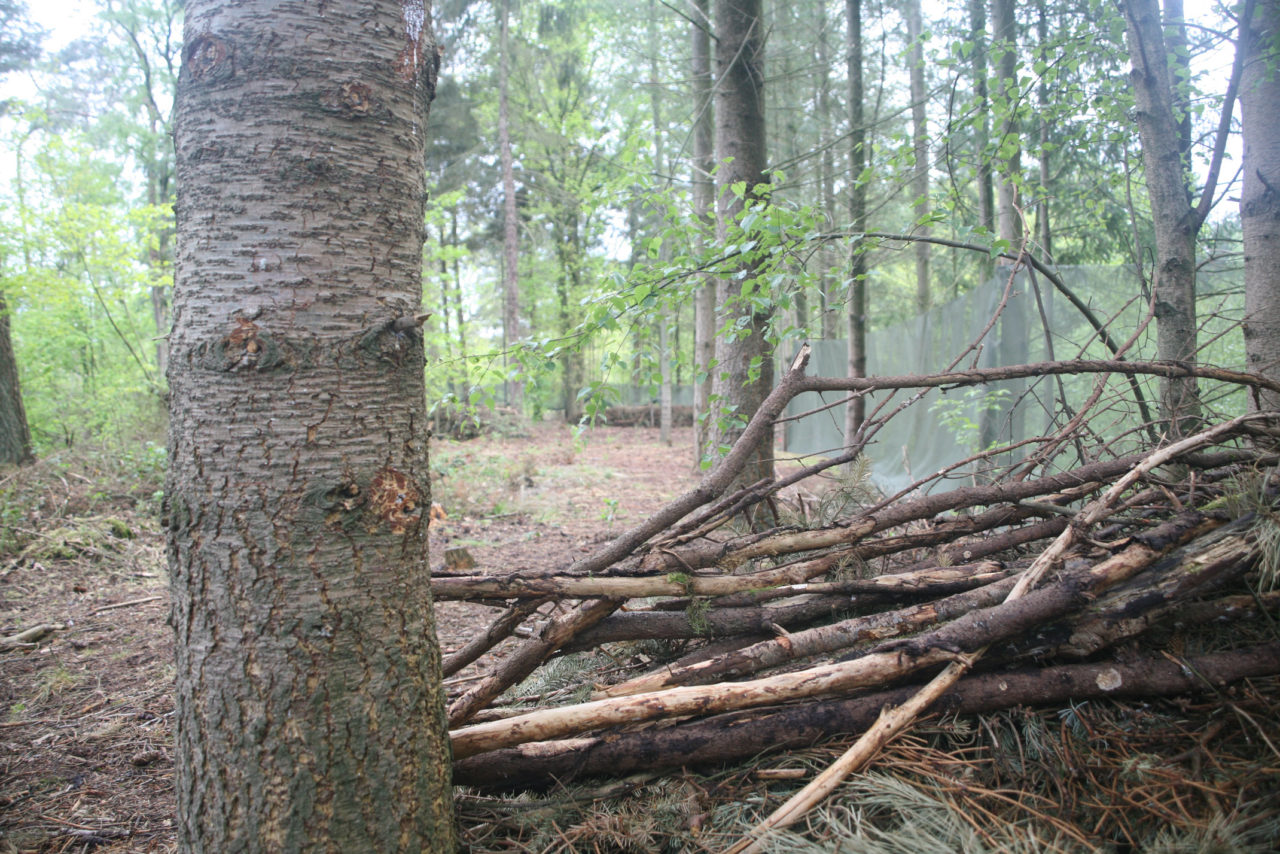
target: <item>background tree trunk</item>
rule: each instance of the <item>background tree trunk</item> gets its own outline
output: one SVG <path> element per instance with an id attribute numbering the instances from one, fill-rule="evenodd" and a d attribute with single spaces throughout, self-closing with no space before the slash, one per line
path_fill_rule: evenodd
<path id="1" fill-rule="evenodd" d="M 1158 358 L 1194 364 L 1198 350 L 1195 293 L 1195 240 L 1199 225 L 1190 200 L 1184 168 L 1181 128 L 1174 114 L 1173 92 L 1167 54 L 1156 0 L 1125 0 L 1124 6 L 1132 68 L 1131 77 L 1137 109 L 1137 120 L 1155 234 L 1156 260 L 1154 295 Z M 1172 435 L 1189 435 L 1199 422 L 1200 408 L 1197 386 L 1193 378 L 1175 378 L 1161 381 L 1161 415 Z"/>
<path id="2" fill-rule="evenodd" d="M 712 222 L 714 203 L 714 140 L 713 83 L 711 67 L 709 0 L 693 0 L 690 29 L 692 53 L 691 71 L 694 110 L 693 129 L 692 196 L 695 215 L 701 223 L 708 225 Z M 694 412 L 695 424 L 695 465 L 707 451 L 710 422 L 708 411 L 711 392 L 711 372 L 714 356 L 716 321 L 715 302 L 717 290 L 713 281 L 705 281 L 695 292 Z M 696 249 L 702 249 L 702 231 L 695 232 Z"/>
<path id="3" fill-rule="evenodd" d="M 849 94 L 849 141 L 850 175 L 849 208 L 851 227 L 855 234 L 865 233 L 867 220 L 867 186 L 863 174 L 866 170 L 866 133 L 864 111 L 862 0 L 846 0 L 847 75 Z M 847 317 L 848 376 L 866 377 L 866 342 L 868 302 L 866 284 L 867 265 L 861 238 L 855 237 L 850 247 Z M 859 395 L 847 405 L 845 415 L 845 441 L 850 443 L 865 419 L 865 398 Z"/>
<path id="4" fill-rule="evenodd" d="M 1274 378 L 1280 375 L 1280 108 L 1280 76 L 1275 69 L 1280 58 L 1280 0 L 1259 0 L 1252 21 L 1243 22 L 1240 49 L 1246 51 L 1240 95 L 1244 141 L 1244 179 L 1240 208 L 1243 229 L 1246 299 L 1246 316 L 1244 332 L 1248 370 Z M 1261 390 L 1258 402 L 1264 409 L 1280 408 L 1280 394 Z"/>
<path id="5" fill-rule="evenodd" d="M 26 464 L 33 460 L 29 427 L 22 399 L 17 363 L 12 344 L 9 315 L 3 291 L 0 291 L 0 464 Z"/>
<path id="6" fill-rule="evenodd" d="M 510 0 L 502 0 L 500 9 L 498 139 L 503 191 L 503 323 L 504 347 L 509 350 L 518 344 L 522 336 L 520 324 L 518 209 L 514 175 L 514 163 L 510 135 L 509 77 L 509 34 Z M 506 403 L 518 412 L 523 411 L 524 381 L 510 377 L 511 358 L 507 355 L 508 375 L 506 381 Z"/>
<path id="7" fill-rule="evenodd" d="M 721 240 L 745 203 L 732 192 L 733 185 L 743 182 L 747 201 L 756 198 L 759 185 L 765 182 L 766 146 L 764 111 L 764 34 L 760 0 L 719 0 L 715 3 L 717 86 L 715 94 L 716 155 L 721 165 L 716 175 L 718 232 Z M 773 386 L 772 346 L 765 337 L 772 312 L 743 300 L 743 278 L 720 279 L 717 286 L 717 303 L 721 322 L 734 317 L 746 317 L 746 324 L 734 335 L 719 335 L 716 339 L 712 394 L 714 401 L 712 415 L 713 444 L 720 446 L 732 444 Z M 752 463 L 745 467 L 740 479 L 748 483 L 773 474 L 772 434 L 763 439 Z M 768 302 L 769 294 L 757 294 L 758 301 Z"/>
<path id="8" fill-rule="evenodd" d="M 428 10 L 420 1 L 363 0 L 317 8 L 252 0 L 236 4 L 190 0 L 175 119 L 179 189 L 175 322 L 170 358 L 171 428 L 166 518 L 177 656 L 175 772 L 182 851 L 454 851 L 448 754 L 422 509 L 430 505 L 421 340 L 416 323 L 420 306 L 425 186 L 425 125 L 439 61 Z"/>
<path id="9" fill-rule="evenodd" d="M 650 0 L 648 14 L 649 18 L 648 35 L 650 43 L 650 104 L 652 113 L 655 179 L 662 184 L 669 184 L 669 171 L 664 147 L 665 131 L 663 123 L 658 58 L 660 43 L 657 27 L 658 13 L 655 1 Z M 672 307 L 664 302 L 660 307 L 657 322 L 658 357 L 660 378 L 659 403 L 660 440 L 668 445 L 672 442 L 672 415 L 673 395 L 670 332 L 674 321 Z M 659 247 L 658 263 L 665 266 L 669 261 L 671 252 L 670 244 L 664 240 Z M 660 228 L 660 216 L 653 227 Z"/>
<path id="10" fill-rule="evenodd" d="M 908 0 L 904 9 L 909 43 L 908 53 L 912 123 L 913 159 L 911 186 L 912 204 L 916 223 L 927 220 L 930 215 L 929 182 L 930 159 L 926 109 L 927 96 L 922 42 L 923 30 L 920 0 Z M 925 239 L 914 243 L 916 286 L 916 307 L 919 312 L 927 311 L 931 304 L 930 265 L 930 245 Z M 928 224 L 913 226 L 913 233 L 926 237 L 932 232 Z"/>
<path id="11" fill-rule="evenodd" d="M 970 38 L 974 47 L 971 56 L 975 108 L 977 112 L 977 122 L 975 128 L 974 148 L 976 155 L 975 175 L 977 184 L 978 208 L 978 226 L 993 232 L 995 203 L 992 161 L 987 150 L 990 140 L 990 114 L 988 72 L 987 0 L 968 0 Z M 980 262 L 979 283 L 985 283 L 993 273 L 994 263 L 990 258 Z"/>

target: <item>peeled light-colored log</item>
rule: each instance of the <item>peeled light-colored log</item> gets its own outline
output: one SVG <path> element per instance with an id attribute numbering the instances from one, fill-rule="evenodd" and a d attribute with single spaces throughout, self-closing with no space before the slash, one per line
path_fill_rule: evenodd
<path id="1" fill-rule="evenodd" d="M 1136 541 L 1119 554 L 1043 590 L 1038 590 L 991 608 L 972 610 L 941 628 L 908 641 L 899 641 L 854 660 L 745 682 L 673 689 L 538 711 L 510 719 L 467 727 L 453 732 L 454 755 L 458 758 L 531 741 L 542 741 L 602 727 L 684 715 L 700 715 L 840 693 L 907 675 L 925 667 L 952 661 L 957 654 L 977 650 L 1003 639 L 1033 632 L 1047 622 L 1092 600 L 1101 589 L 1123 582 L 1175 545 L 1218 524 L 1198 514 L 1188 514 L 1161 527 L 1161 546 Z"/>
<path id="2" fill-rule="evenodd" d="M 769 750 L 804 748 L 823 738 L 859 732 L 872 725 L 884 707 L 903 704 L 918 688 L 906 687 L 848 699 L 824 700 L 760 711 L 746 710 L 659 727 L 525 744 L 464 759 L 454 765 L 454 784 L 501 790 L 544 788 L 576 779 L 739 762 Z M 1107 662 L 1015 670 L 965 677 L 938 701 L 941 709 L 953 713 L 980 713 L 1021 706 L 1050 705 L 1089 699 L 1167 696 L 1218 690 L 1238 680 L 1280 674 L 1280 641 L 1253 647 L 1206 655 L 1183 661 L 1158 657 L 1125 663 Z"/>
<path id="3" fill-rule="evenodd" d="M 946 661 L 951 654 L 940 650 L 931 650 L 917 656 L 896 652 L 872 654 L 853 662 L 827 665 L 750 682 L 683 688 L 542 710 L 502 721 L 473 725 L 452 732 L 454 758 L 460 759 L 482 752 L 534 741 L 544 741 L 603 727 L 685 715 L 704 715 L 783 702 L 801 698 L 831 695 L 888 680 L 911 670 Z"/>
<path id="4" fill-rule="evenodd" d="M 659 690 L 670 686 L 704 684 L 726 678 L 740 677 L 802 658 L 833 652 L 859 644 L 902 636 L 1005 601 L 1018 582 L 1019 578 L 1005 578 L 979 588 L 950 596 L 937 601 L 849 619 L 764 641 L 687 666 L 662 669 L 600 690 L 594 698 L 614 697 Z M 1135 574 L 1175 547 L 1205 533 L 1222 522 L 1186 513 L 1178 519 L 1139 536 L 1123 551 L 1088 571 L 1088 585 L 1097 588 L 1112 585 Z"/>
<path id="5" fill-rule="evenodd" d="M 593 699 L 627 696 L 677 686 L 700 685 L 730 678 L 739 678 L 792 661 L 850 648 L 858 644 L 880 641 L 902 636 L 965 614 L 977 608 L 989 607 L 1003 601 L 1016 580 L 1003 575 L 984 586 L 936 601 L 869 615 L 864 615 L 766 640 L 685 667 L 668 667 L 601 689 L 593 694 Z"/>

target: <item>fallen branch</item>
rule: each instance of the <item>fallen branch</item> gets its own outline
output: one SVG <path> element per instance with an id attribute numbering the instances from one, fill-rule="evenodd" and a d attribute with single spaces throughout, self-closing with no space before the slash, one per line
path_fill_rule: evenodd
<path id="1" fill-rule="evenodd" d="M 825 798 L 847 775 L 862 768 L 890 740 L 909 726 L 919 714 L 952 685 L 986 652 L 988 644 L 952 662 L 944 671 L 907 701 L 901 708 L 884 712 L 876 725 L 867 731 L 833 765 L 750 832 L 744 841 L 730 849 L 731 854 L 760 851 L 758 837 L 774 828 L 788 826 Z M 1144 474 L 1176 458 L 1180 454 L 1209 443 L 1257 416 L 1247 415 L 1211 428 L 1153 453 L 1100 497 L 1085 507 L 1074 522 L 1039 556 L 1019 579 L 1005 601 L 1004 607 L 1029 601 L 1035 594 L 1029 592 L 1052 567 L 1056 566 L 1082 531 L 1104 518 L 1119 500 L 1120 496 Z M 1094 575 L 1101 577 L 1095 568 Z"/>
<path id="2" fill-rule="evenodd" d="M 461 759 L 453 765 L 454 784 L 497 790 L 543 788 L 586 777 L 621 776 L 632 772 L 695 767 L 742 761 L 766 751 L 807 747 L 824 738 L 863 731 L 877 719 L 882 708 L 900 704 L 918 691 L 918 687 L 906 687 L 849 699 L 823 700 L 766 711 L 739 711 L 666 726 L 522 745 Z M 1109 662 L 1026 669 L 965 677 L 938 700 L 937 709 L 951 713 L 981 713 L 1022 706 L 1051 705 L 1095 699 L 1169 696 L 1218 691 L 1239 680 L 1280 674 L 1280 641 L 1180 661 L 1157 656 L 1125 664 Z"/>
<path id="3" fill-rule="evenodd" d="M 550 599 L 539 598 L 518 603 L 507 610 L 486 629 L 484 633 L 472 639 L 461 648 L 442 660 L 442 676 L 448 678 L 479 658 L 503 640 L 511 636 L 522 622 Z"/>
<path id="4" fill-rule="evenodd" d="M 591 627 L 614 611 L 623 601 L 618 599 L 599 599 L 583 603 L 568 613 L 548 622 L 538 637 L 523 643 L 480 682 L 448 707 L 449 726 L 456 727 L 468 720 L 485 705 L 511 686 L 523 680 L 549 656 L 563 646 L 577 634 Z"/>
<path id="5" fill-rule="evenodd" d="M 67 628 L 62 624 L 47 623 L 34 626 L 11 636 L 0 638 L 0 649 L 12 647 L 24 647 L 35 646 L 37 642 L 49 635 Z"/>
<path id="6" fill-rule="evenodd" d="M 692 714 L 703 715 L 831 694 L 882 683 L 934 665 L 950 662 L 956 654 L 980 649 L 996 641 L 1025 633 L 1089 601 L 1102 589 L 1127 579 L 1160 554 L 1160 547 L 1136 542 L 1122 553 L 1080 573 L 1075 573 L 1053 586 L 991 608 L 972 611 L 937 630 L 908 641 L 884 645 L 855 660 L 819 666 L 742 683 L 724 683 L 702 687 L 683 687 L 536 711 L 499 722 L 479 724 L 452 732 L 454 756 L 459 758 L 520 743 L 550 739 L 607 726 Z M 1166 539 L 1179 530 L 1165 551 L 1208 524 L 1200 514 L 1189 514 L 1177 523 L 1169 523 L 1161 539 Z"/>
<path id="7" fill-rule="evenodd" d="M 161 600 L 165 598 L 163 595 L 150 596 L 118 603 L 111 604 L 95 608 L 90 611 L 90 615 L 94 615 L 108 611 L 135 606 Z"/>

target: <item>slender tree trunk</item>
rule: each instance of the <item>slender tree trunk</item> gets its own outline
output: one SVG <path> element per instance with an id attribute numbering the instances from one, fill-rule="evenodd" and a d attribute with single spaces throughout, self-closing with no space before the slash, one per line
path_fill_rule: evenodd
<path id="1" fill-rule="evenodd" d="M 992 161 L 987 151 L 990 141 L 990 112 L 988 78 L 988 48 L 986 0 L 969 0 L 970 37 L 974 47 L 970 58 L 973 77 L 975 107 L 978 119 L 975 129 L 976 173 L 978 204 L 978 225 L 990 231 L 994 231 L 995 215 L 995 205 Z M 990 259 L 983 259 L 979 272 L 979 283 L 985 283 L 993 274 L 994 262 Z"/>
<path id="2" fill-rule="evenodd" d="M 1155 233 L 1156 255 L 1154 294 L 1158 358 L 1194 364 L 1198 348 L 1195 294 L 1195 241 L 1199 223 L 1191 206 L 1184 169 L 1182 134 L 1175 112 L 1168 56 L 1156 0 L 1124 0 L 1137 120 Z M 1187 435 L 1194 432 L 1201 416 L 1197 385 L 1192 377 L 1161 380 L 1161 416 L 1173 436 Z"/>
<path id="3" fill-rule="evenodd" d="M 1021 175 L 1021 149 L 1019 101 L 1016 0 L 993 0 L 994 49 L 997 59 L 997 100 L 1002 112 L 997 149 L 1003 149 L 1007 154 L 998 158 L 999 178 L 996 188 L 997 235 L 1015 253 L 1021 249 L 1025 239 L 1019 207 Z M 1029 357 L 1029 342 L 1026 318 L 1027 302 L 1025 294 L 1013 291 L 1000 317 L 998 339 L 983 352 L 992 356 L 991 364 L 1005 365 L 1026 363 Z M 980 445 L 986 447 L 997 442 L 1008 442 L 1021 438 L 1024 407 L 1017 405 L 1025 389 L 1025 379 L 1003 384 L 1008 396 L 997 404 L 983 407 L 979 425 Z M 1012 259 L 999 259 L 995 265 L 1003 285 L 1014 269 Z"/>
<path id="4" fill-rule="evenodd" d="M 694 232 L 695 252 L 703 249 L 703 234 L 709 231 L 713 222 L 714 190 L 712 175 L 714 168 L 714 112 L 712 96 L 713 84 L 711 65 L 709 0 L 691 0 L 691 76 L 693 88 L 693 156 L 691 166 L 692 199 L 695 217 L 701 227 Z M 716 287 L 713 280 L 707 279 L 695 291 L 694 394 L 695 466 L 708 451 L 710 418 L 711 375 L 714 358 L 716 319 L 715 303 Z"/>
<path id="5" fill-rule="evenodd" d="M 504 350 L 509 350 L 519 344 L 522 337 L 520 322 L 518 212 L 514 173 L 514 161 L 510 137 L 509 70 L 510 39 L 509 34 L 510 0 L 501 0 L 499 43 L 499 91 L 498 140 L 503 190 L 503 321 Z M 507 403 L 518 412 L 523 411 L 524 380 L 510 376 L 514 367 L 508 354 L 505 358 L 508 374 L 505 382 Z"/>
<path id="6" fill-rule="evenodd" d="M 170 352 L 170 449 L 165 511 L 176 648 L 175 773 L 179 850 L 197 852 L 454 851 L 449 753 L 430 592 L 424 509 L 430 501 L 420 310 L 425 186 L 425 125 L 439 61 L 427 7 L 419 1 L 362 0 L 326 5 L 189 0 L 175 119 L 179 191 L 175 323 Z"/>
<path id="7" fill-rule="evenodd" d="M 920 0 L 907 0 L 905 11 L 909 44 L 908 54 L 912 121 L 913 153 L 913 165 L 911 185 L 915 220 L 914 233 L 926 237 L 932 232 L 927 222 L 930 215 L 929 146 L 926 110 L 927 97 L 922 40 L 923 29 Z M 931 304 L 930 269 L 930 245 L 925 239 L 914 244 L 916 283 L 916 307 L 919 312 L 927 311 Z"/>
<path id="8" fill-rule="evenodd" d="M 1013 152 L 999 158 L 1000 179 L 997 186 L 996 215 L 998 236 L 1016 252 L 1022 240 L 1022 231 L 1018 209 L 1021 166 L 1021 147 L 1018 114 L 1019 91 L 1017 74 L 1018 62 L 1016 8 L 1016 0 L 993 0 L 994 37 L 998 54 L 997 67 L 999 96 L 1002 112 L 999 147 Z"/>
<path id="9" fill-rule="evenodd" d="M 33 460 L 29 427 L 23 403 L 17 364 L 12 344 L 10 317 L 3 291 L 0 291 L 0 464 L 26 464 Z"/>
<path id="10" fill-rule="evenodd" d="M 758 186 L 765 182 L 766 146 L 764 111 L 764 38 L 761 0 L 715 0 L 717 83 L 715 117 L 717 158 L 720 162 L 717 178 L 717 217 L 719 237 L 724 240 L 731 224 L 747 202 L 757 199 Z M 719 336 L 716 340 L 712 396 L 719 411 L 712 414 L 713 443 L 718 446 L 731 445 L 772 388 L 773 372 L 773 349 L 766 337 L 772 311 L 742 301 L 743 281 L 753 273 L 748 267 L 741 275 L 719 280 L 717 287 L 718 316 L 725 321 L 739 316 L 746 321 L 737 336 Z M 751 463 L 744 467 L 740 480 L 750 483 L 773 474 L 772 434 L 762 440 Z M 734 195 L 734 184 L 745 185 L 745 200 Z"/>
<path id="11" fill-rule="evenodd" d="M 1053 257 L 1049 199 L 1051 177 L 1049 116 L 1051 109 L 1051 95 L 1048 83 L 1042 78 L 1037 90 L 1037 98 L 1040 109 L 1038 166 L 1039 172 L 1039 190 L 1036 205 L 1037 239 L 1039 246 L 1039 257 L 1047 263 L 1052 263 Z M 1048 48 L 1048 16 L 1045 0 L 1037 0 L 1037 34 L 1041 62 L 1048 63 L 1051 59 Z M 1053 294 L 1051 288 L 1045 296 Z"/>
<path id="12" fill-rule="evenodd" d="M 469 374 L 467 365 L 468 349 L 465 321 L 465 310 L 459 262 L 455 253 L 451 272 L 442 259 L 440 272 L 442 288 L 451 288 L 452 293 L 451 300 L 455 315 L 458 346 L 457 397 L 465 399 L 469 392 Z M 441 235 L 441 243 L 456 248 L 458 243 L 457 213 L 455 209 L 451 213 L 451 229 L 449 239 L 446 243 L 443 229 Z"/>
<path id="13" fill-rule="evenodd" d="M 856 235 L 865 233 L 867 224 L 866 149 L 866 135 L 864 111 L 862 0 L 846 0 L 847 75 L 849 94 L 849 141 L 850 177 L 849 210 L 852 229 Z M 867 368 L 866 335 L 868 304 L 866 284 L 866 261 L 862 239 L 858 235 L 852 241 L 850 250 L 847 319 L 848 374 L 853 377 L 865 377 Z M 851 442 L 865 419 L 865 399 L 860 395 L 846 406 L 845 429 L 846 442 Z"/>
<path id="14" fill-rule="evenodd" d="M 650 71 L 650 102 L 654 132 L 654 162 L 658 181 L 665 181 L 669 173 L 665 154 L 658 58 L 659 37 L 657 27 L 658 13 L 654 0 L 650 0 L 649 7 Z M 664 302 L 660 309 L 658 319 L 658 354 L 660 378 L 660 393 L 659 414 L 660 440 L 666 444 L 671 445 L 672 417 L 672 366 L 670 342 L 670 329 L 672 322 L 672 312 L 670 306 Z M 664 265 L 670 257 L 670 245 L 664 240 L 659 249 L 659 263 Z"/>
<path id="15" fill-rule="evenodd" d="M 839 221 L 835 191 L 835 144 L 833 133 L 837 125 L 837 118 L 832 107 L 830 63 L 829 56 L 830 26 L 826 4 L 815 4 L 819 23 L 818 56 L 820 83 L 818 98 L 821 135 L 820 179 L 822 212 L 825 220 L 834 223 Z M 838 308 L 838 284 L 843 263 L 829 248 L 824 248 L 820 254 L 821 274 L 819 291 L 820 311 L 818 333 L 823 340 L 835 340 L 838 336 L 839 315 Z"/>
<path id="16" fill-rule="evenodd" d="M 574 319 L 572 303 L 582 291 L 580 263 L 580 224 L 578 212 L 573 211 L 566 214 L 566 219 L 556 225 L 555 230 L 558 260 L 560 268 L 557 286 L 559 333 L 563 338 L 572 334 Z M 561 374 L 561 391 L 565 423 L 574 424 L 579 422 L 583 414 L 582 402 L 578 396 L 584 380 L 584 356 L 580 347 L 567 347 L 562 349 L 560 358 Z"/>
<path id="17" fill-rule="evenodd" d="M 1280 108 L 1280 75 L 1276 71 L 1280 58 L 1280 0 L 1259 0 L 1252 20 L 1244 22 L 1240 49 L 1246 51 L 1240 94 L 1244 143 L 1244 179 L 1240 207 L 1243 232 L 1246 299 L 1245 344 L 1249 370 L 1271 377 L 1280 377 Z M 1280 395 L 1263 390 L 1257 402 L 1261 408 L 1280 409 Z"/>

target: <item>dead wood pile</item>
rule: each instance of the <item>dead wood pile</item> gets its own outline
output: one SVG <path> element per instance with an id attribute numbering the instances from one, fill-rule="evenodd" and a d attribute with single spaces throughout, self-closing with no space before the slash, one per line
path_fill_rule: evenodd
<path id="1" fill-rule="evenodd" d="M 606 408 L 603 413 L 603 422 L 611 426 L 622 427 L 658 427 L 660 422 L 660 407 L 656 402 L 642 405 L 613 405 Z M 694 418 L 693 408 L 689 406 L 672 406 L 672 427 L 685 427 L 692 426 Z"/>
<path id="2" fill-rule="evenodd" d="M 1273 628 L 1278 596 L 1272 590 L 1280 544 L 1274 508 L 1275 413 L 1251 413 L 1208 424 L 1197 434 L 1120 453 L 1113 444 L 1089 443 L 1088 414 L 1111 375 L 1197 375 L 1256 388 L 1276 385 L 1255 375 L 1134 362 L 1063 362 L 915 377 L 832 380 L 806 377 L 803 352 L 731 450 L 695 488 L 594 554 L 555 574 L 481 573 L 437 576 L 432 585 L 437 598 L 482 601 L 503 609 L 488 631 L 445 659 L 446 675 L 454 675 L 507 638 L 524 634 L 512 650 L 481 675 L 456 681 L 449 709 L 457 782 L 486 789 L 541 787 L 575 778 L 744 760 L 765 750 L 810 744 L 827 734 L 866 731 L 867 741 L 848 762 L 856 766 L 925 709 L 976 711 L 1108 697 L 1144 697 L 1214 691 L 1239 679 L 1280 673 L 1280 643 Z M 789 399 L 808 389 L 864 394 L 883 389 L 961 386 L 1010 377 L 1097 373 L 1096 393 L 1067 422 L 1016 457 L 1000 447 L 974 457 L 984 474 L 949 489 L 942 472 L 897 495 L 843 499 L 831 518 L 809 503 L 784 501 L 785 490 L 847 471 L 892 412 L 874 412 L 842 455 L 761 483 L 741 485 L 736 478 L 752 444 L 770 431 Z M 573 652 L 605 651 L 552 682 L 524 681 Z M 1175 654 L 1161 639 L 1184 627 L 1212 640 L 1199 653 Z"/>

